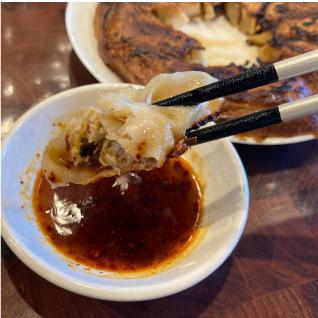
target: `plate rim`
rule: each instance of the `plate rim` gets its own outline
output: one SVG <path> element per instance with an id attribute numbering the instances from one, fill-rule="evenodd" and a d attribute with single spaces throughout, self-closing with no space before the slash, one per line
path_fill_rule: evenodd
<path id="1" fill-rule="evenodd" d="M 73 29 L 71 19 L 77 6 L 78 8 L 83 4 L 79 2 L 77 3 L 69 2 L 66 7 L 65 14 L 65 20 L 66 32 L 71 44 L 71 45 L 80 61 L 95 79 L 101 83 L 112 83 L 101 73 L 96 72 L 95 68 L 92 64 L 91 60 L 87 60 L 82 51 L 86 49 L 78 45 L 75 37 L 73 33 Z M 116 76 L 118 75 L 112 71 L 103 61 L 100 57 L 101 61 L 107 69 L 111 72 Z M 88 4 L 97 6 L 98 2 L 92 2 Z M 95 48 L 97 53 L 99 54 L 97 48 Z M 125 83 L 119 79 L 121 81 L 117 83 Z"/>

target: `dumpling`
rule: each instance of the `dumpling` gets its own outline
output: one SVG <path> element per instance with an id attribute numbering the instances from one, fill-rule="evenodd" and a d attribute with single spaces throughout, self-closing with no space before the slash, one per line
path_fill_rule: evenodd
<path id="1" fill-rule="evenodd" d="M 128 88 L 120 88 L 106 92 L 97 98 L 96 105 L 84 111 L 69 119 L 58 137 L 50 141 L 45 150 L 42 162 L 42 168 L 48 180 L 56 186 L 72 183 L 79 184 L 86 184 L 92 182 L 101 177 L 108 177 L 138 170 L 149 170 L 161 167 L 177 143 L 184 138 L 186 130 L 219 112 L 220 100 L 216 100 L 189 107 L 176 106 L 170 107 L 163 107 L 152 105 L 157 101 L 210 83 L 215 81 L 209 74 L 201 72 L 182 72 L 184 73 L 164 74 L 158 75 L 149 82 L 147 86 L 141 89 Z"/>

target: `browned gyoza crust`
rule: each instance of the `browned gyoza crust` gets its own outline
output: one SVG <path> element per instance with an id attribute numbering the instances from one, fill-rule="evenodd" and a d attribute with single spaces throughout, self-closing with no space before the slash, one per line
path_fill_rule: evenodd
<path id="1" fill-rule="evenodd" d="M 263 29 L 269 30 L 273 34 L 272 45 L 282 51 L 282 58 L 286 58 L 318 48 L 318 3 L 267 3 L 259 17 L 260 23 Z"/>
<path id="2" fill-rule="evenodd" d="M 99 52 L 105 63 L 126 81 L 141 84 L 146 84 L 156 74 L 179 71 L 183 71 L 191 69 L 186 60 L 194 51 L 203 49 L 198 41 L 189 37 L 181 32 L 176 31 L 156 18 L 152 12 L 154 8 L 155 4 L 119 3 L 103 3 L 98 6 L 95 18 L 95 27 L 98 43 Z"/>
<path id="3" fill-rule="evenodd" d="M 158 74 L 180 71 L 195 70 L 204 71 L 219 79 L 225 78 L 244 71 L 244 67 L 233 65 L 222 67 L 207 67 L 189 62 L 191 55 L 203 48 L 198 41 L 174 29 L 170 26 L 160 21 L 153 12 L 156 6 L 161 4 L 121 3 L 104 3 L 98 5 L 94 21 L 99 53 L 106 64 L 127 82 L 145 85 L 153 77 Z M 244 4 L 246 11 L 257 17 L 260 31 L 272 31 L 271 45 L 280 49 L 282 58 L 293 56 L 314 49 L 318 47 L 317 35 L 318 29 L 317 22 L 318 4 L 280 3 L 260 4 L 255 5 L 251 4 Z M 305 97 L 318 92 L 318 72 L 309 75 L 291 79 L 227 97 L 222 108 L 221 118 L 226 119 L 238 117 L 254 111 Z M 268 129 L 259 130 L 258 137 L 275 136 L 287 136 L 308 133 L 318 133 L 318 117 L 313 116 L 290 123 L 277 125 Z"/>

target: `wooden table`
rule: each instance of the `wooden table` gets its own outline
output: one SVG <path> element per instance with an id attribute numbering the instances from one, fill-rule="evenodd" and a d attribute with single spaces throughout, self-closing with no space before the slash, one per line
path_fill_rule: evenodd
<path id="1" fill-rule="evenodd" d="M 195 286 L 181 293 L 162 299 L 136 303 L 120 303 L 95 300 L 73 294 L 49 283 L 28 269 L 9 249 L 2 241 L 2 313 L 4 317 L 177 317 L 318 317 L 318 143 L 314 141 L 295 145 L 270 147 L 236 146 L 247 171 L 251 195 L 250 213 L 244 234 L 233 254 L 214 274 Z M 65 4 L 2 4 L 2 122 L 3 134 L 18 117 L 40 100 L 56 93 L 72 87 L 96 82 L 79 61 L 72 49 L 65 31 L 64 18 Z"/>

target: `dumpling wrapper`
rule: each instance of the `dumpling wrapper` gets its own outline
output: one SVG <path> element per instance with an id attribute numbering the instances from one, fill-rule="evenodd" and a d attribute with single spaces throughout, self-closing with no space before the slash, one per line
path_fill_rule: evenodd
<path id="1" fill-rule="evenodd" d="M 85 184 L 93 182 L 99 178 L 118 175 L 137 170 L 148 170 L 161 167 L 176 144 L 185 137 L 186 130 L 210 117 L 219 113 L 221 103 L 220 99 L 185 107 L 180 106 L 160 107 L 151 104 L 157 101 L 216 81 L 208 73 L 194 71 L 170 74 L 162 74 L 155 77 L 143 89 L 136 89 L 129 87 L 112 90 L 107 92 L 98 98 L 95 106 L 77 114 L 65 123 L 65 127 L 57 138 L 50 141 L 45 150 L 42 165 L 43 170 L 50 183 L 56 186 L 72 183 L 79 184 Z"/>

